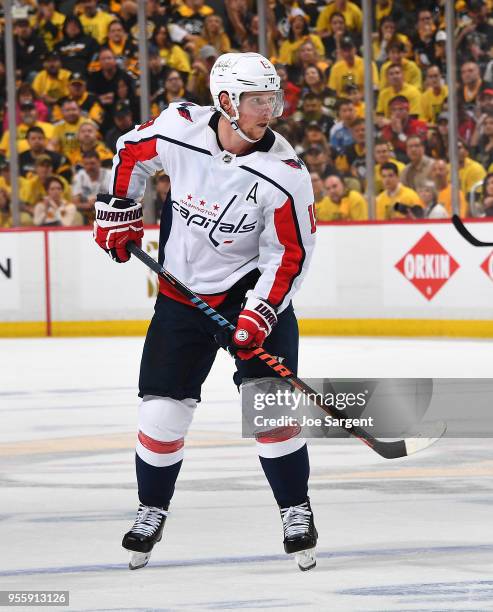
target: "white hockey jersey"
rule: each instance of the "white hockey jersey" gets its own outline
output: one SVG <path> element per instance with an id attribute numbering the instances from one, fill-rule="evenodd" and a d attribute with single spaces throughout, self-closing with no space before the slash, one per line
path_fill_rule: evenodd
<path id="1" fill-rule="evenodd" d="M 201 107 L 187 102 L 172 104 L 155 119 L 137 127 L 118 139 L 109 190 L 114 195 L 138 200 L 143 196 L 146 180 L 161 169 L 171 178 L 172 228 L 160 228 L 169 233 L 164 249 L 164 266 L 173 275 L 205 299 L 212 294 L 223 294 L 249 272 L 258 267 L 261 274 L 253 290 L 255 296 L 267 300 L 280 311 L 285 308 L 298 288 L 309 263 L 315 240 L 314 198 L 309 173 L 288 142 L 270 129 L 248 154 L 236 155 L 222 149 L 217 136 L 217 126 L 221 115 L 211 107 Z"/>

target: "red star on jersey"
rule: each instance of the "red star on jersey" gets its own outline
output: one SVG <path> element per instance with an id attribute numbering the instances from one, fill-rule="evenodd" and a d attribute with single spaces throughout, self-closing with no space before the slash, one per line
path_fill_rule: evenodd
<path id="1" fill-rule="evenodd" d="M 188 194 L 187 196 L 188 200 L 192 200 L 192 195 Z"/>
<path id="2" fill-rule="evenodd" d="M 219 208 L 220 207 L 216 204 L 214 204 L 214 210 L 218 210 Z"/>
<path id="3" fill-rule="evenodd" d="M 206 203 L 206 201 L 202 199 L 201 201 L 200 199 L 200 203 L 203 207 Z"/>

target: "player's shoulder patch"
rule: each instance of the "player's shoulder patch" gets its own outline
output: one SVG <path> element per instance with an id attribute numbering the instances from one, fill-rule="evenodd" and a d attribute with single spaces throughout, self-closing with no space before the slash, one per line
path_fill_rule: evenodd
<path id="1" fill-rule="evenodd" d="M 191 122 L 193 121 L 190 111 L 190 107 L 194 106 L 198 106 L 194 103 L 190 102 L 184 102 L 179 104 L 176 108 L 179 115 L 183 118 Z"/>
<path id="2" fill-rule="evenodd" d="M 295 169 L 301 170 L 305 166 L 304 162 L 300 158 L 296 156 L 296 157 L 288 159 L 284 159 L 280 160 L 283 162 L 287 165 Z"/>
<path id="3" fill-rule="evenodd" d="M 270 152 L 280 161 L 294 169 L 301 170 L 305 167 L 305 163 L 301 160 L 292 146 L 281 134 L 274 132 L 275 136 L 275 143 Z"/>

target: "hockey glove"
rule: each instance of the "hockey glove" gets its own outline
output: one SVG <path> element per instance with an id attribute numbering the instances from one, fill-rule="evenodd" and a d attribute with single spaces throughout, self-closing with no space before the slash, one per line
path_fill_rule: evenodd
<path id="1" fill-rule="evenodd" d="M 252 350 L 263 345 L 266 338 L 271 332 L 277 321 L 276 310 L 266 301 L 255 297 L 252 292 L 248 292 L 246 301 L 242 310 L 239 315 L 235 330 L 232 336 L 231 341 L 230 348 L 234 354 L 242 360 L 246 360 L 250 359 L 254 356 Z"/>
<path id="2" fill-rule="evenodd" d="M 128 198 L 120 198 L 107 194 L 98 194 L 95 204 L 94 238 L 98 245 L 109 254 L 114 261 L 121 263 L 128 261 L 131 256 L 126 247 L 128 242 L 133 241 L 140 247 L 142 243 L 143 231 L 142 205 Z"/>

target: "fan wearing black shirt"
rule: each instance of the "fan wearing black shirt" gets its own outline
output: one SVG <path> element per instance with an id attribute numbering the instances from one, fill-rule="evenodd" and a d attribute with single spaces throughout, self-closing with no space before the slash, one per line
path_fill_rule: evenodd
<path id="1" fill-rule="evenodd" d="M 103 47 L 99 53 L 100 70 L 91 74 L 88 83 L 88 90 L 98 97 L 99 102 L 105 111 L 105 116 L 102 129 L 105 133 L 113 124 L 111 113 L 113 107 L 117 100 L 118 88 L 120 81 L 123 81 L 128 85 L 129 91 L 134 92 L 134 79 L 127 73 L 118 67 L 115 56 L 112 51 L 108 48 Z"/>
<path id="2" fill-rule="evenodd" d="M 26 81 L 33 77 L 42 70 L 43 57 L 47 54 L 48 50 L 42 38 L 33 31 L 28 18 L 26 9 L 26 17 L 17 18 L 14 22 L 14 38 L 15 54 L 17 70 L 21 75 L 23 81 Z"/>
<path id="3" fill-rule="evenodd" d="M 66 18 L 63 27 L 63 39 L 55 45 L 55 49 L 60 56 L 62 62 L 62 66 L 72 72 L 80 73 L 86 75 L 88 66 L 98 52 L 100 46 L 93 37 L 84 34 L 80 20 L 75 15 L 71 15 Z"/>

